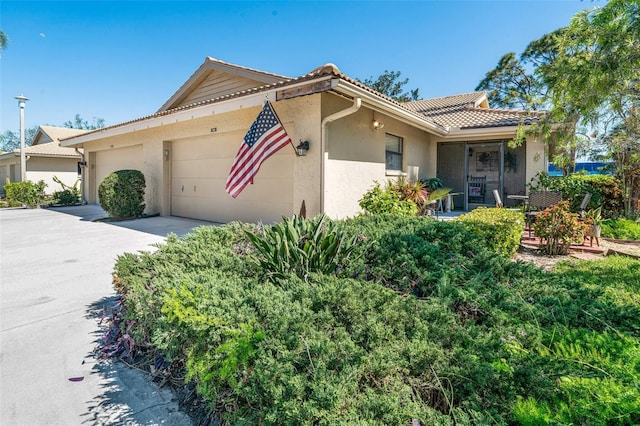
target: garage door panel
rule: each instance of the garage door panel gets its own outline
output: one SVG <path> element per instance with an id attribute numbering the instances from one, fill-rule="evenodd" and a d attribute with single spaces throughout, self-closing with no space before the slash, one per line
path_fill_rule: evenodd
<path id="1" fill-rule="evenodd" d="M 143 151 L 142 144 L 128 147 L 95 152 L 95 175 L 96 195 L 97 197 L 99 184 L 110 174 L 115 171 L 120 170 L 131 169 L 143 171 L 144 162 L 143 159 Z"/>
<path id="2" fill-rule="evenodd" d="M 171 211 L 173 215 L 220 222 L 226 222 L 238 220 L 254 222 L 258 220 L 268 223 L 280 220 L 283 215 L 290 215 L 292 211 L 293 187 L 293 162 L 296 156 L 285 148 L 275 154 L 262 164 L 253 184 L 248 185 L 242 193 L 234 200 L 224 190 L 229 171 L 242 139 L 242 135 L 215 135 L 207 138 L 172 142 L 171 199 Z"/>

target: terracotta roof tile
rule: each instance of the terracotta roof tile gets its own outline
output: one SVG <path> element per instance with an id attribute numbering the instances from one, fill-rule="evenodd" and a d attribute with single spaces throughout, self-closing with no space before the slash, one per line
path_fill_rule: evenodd
<path id="1" fill-rule="evenodd" d="M 332 77 L 339 78 L 371 93 L 411 113 L 444 129 L 448 127 L 471 128 L 510 126 L 519 124 L 523 118 L 526 125 L 538 119 L 539 113 L 529 113 L 525 111 L 498 110 L 478 107 L 487 105 L 485 92 L 476 92 L 464 94 L 404 103 L 399 102 L 374 90 L 360 82 L 345 75 L 333 64 L 329 63 L 321 66 L 304 75 L 294 78 L 289 78 L 244 67 L 228 64 L 241 68 L 283 78 L 281 81 L 202 101 L 159 112 L 92 131 L 86 134 L 96 133 L 106 129 L 114 128 L 195 108 L 249 95 L 286 87 L 298 83 L 324 77 Z M 223 62 L 212 58 L 206 60 Z M 63 140 L 74 138 L 70 136 Z"/>
<path id="2" fill-rule="evenodd" d="M 70 158 L 80 158 L 81 156 L 76 152 L 74 148 L 64 147 L 59 146 L 59 142 L 52 142 L 26 147 L 25 150 L 25 155 L 32 156 L 57 157 Z M 16 149 L 10 152 L 1 155 L 13 154 L 16 156 L 20 156 L 20 149 Z"/>
<path id="3" fill-rule="evenodd" d="M 82 134 L 88 133 L 88 130 L 75 129 L 41 125 L 34 139 L 38 142 L 44 135 L 51 140 L 44 141 L 25 148 L 25 155 L 34 156 L 73 158 L 81 158 L 74 148 L 64 147 L 60 147 L 60 139 L 73 137 Z M 16 149 L 12 151 L 1 153 L 4 156 L 9 155 L 20 156 L 20 149 Z"/>
<path id="4" fill-rule="evenodd" d="M 486 92 L 474 92 L 465 94 L 411 102 L 405 104 L 406 107 L 429 118 L 446 127 L 465 129 L 512 126 L 516 126 L 521 123 L 527 125 L 537 122 L 544 113 L 539 111 L 508 110 L 479 107 L 482 103 L 486 104 Z"/>

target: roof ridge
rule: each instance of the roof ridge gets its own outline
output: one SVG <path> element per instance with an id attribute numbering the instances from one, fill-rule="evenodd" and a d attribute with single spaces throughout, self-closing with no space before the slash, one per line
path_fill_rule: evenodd
<path id="1" fill-rule="evenodd" d="M 473 91 L 475 92 L 470 92 L 457 94 L 453 95 L 443 96 L 432 98 L 427 98 L 414 101 L 407 102 L 404 104 L 409 104 L 418 102 L 433 101 L 441 100 L 472 95 L 476 95 L 478 96 L 482 95 L 486 96 L 486 92 L 484 91 Z"/>
<path id="2" fill-rule="evenodd" d="M 282 79 L 289 80 L 293 78 L 279 74 L 273 73 L 257 69 L 228 62 L 215 58 L 211 56 L 207 56 L 205 59 L 205 63 L 208 62 L 213 62 L 250 71 Z"/>
<path id="3" fill-rule="evenodd" d="M 465 108 L 469 110 L 488 112 L 498 112 L 519 113 L 523 113 L 535 115 L 544 115 L 547 111 L 539 110 L 530 110 L 518 109 L 496 108 L 488 108 L 470 107 Z"/>

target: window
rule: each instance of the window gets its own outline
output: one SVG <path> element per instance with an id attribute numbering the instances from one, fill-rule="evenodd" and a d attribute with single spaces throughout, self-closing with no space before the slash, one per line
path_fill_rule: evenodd
<path id="1" fill-rule="evenodd" d="M 401 172 L 403 163 L 403 138 L 389 134 L 385 134 L 385 144 L 386 170 L 388 171 Z"/>

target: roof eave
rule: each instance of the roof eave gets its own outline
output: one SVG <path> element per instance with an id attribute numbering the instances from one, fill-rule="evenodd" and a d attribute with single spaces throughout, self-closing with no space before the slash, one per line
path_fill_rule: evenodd
<path id="1" fill-rule="evenodd" d="M 302 80 L 294 84 L 266 86 L 264 90 L 259 90 L 250 94 L 212 102 L 201 106 L 189 107 L 157 116 L 155 115 L 128 123 L 120 124 L 93 131 L 89 133 L 60 140 L 60 147 L 79 147 L 83 144 L 95 140 L 153 128 L 204 117 L 262 105 L 267 99 L 272 102 L 277 102 L 277 93 L 285 89 L 293 88 L 333 79 L 332 75 L 326 75 L 314 79 Z"/>
<path id="2" fill-rule="evenodd" d="M 517 131 L 519 126 L 498 126 L 488 127 L 466 128 L 451 128 L 447 136 L 450 138 L 454 138 L 462 136 L 467 137 L 481 137 L 491 135 L 502 136 L 506 136 L 513 137 Z M 529 125 L 525 125 L 525 128 L 529 127 Z"/>
<path id="3" fill-rule="evenodd" d="M 384 99 L 372 92 L 341 78 L 334 90 L 352 97 L 360 97 L 366 104 L 392 116 L 400 121 L 429 132 L 434 133 L 440 136 L 445 136 L 449 133 L 448 128 L 441 126 L 402 107 Z"/>

